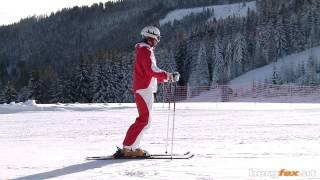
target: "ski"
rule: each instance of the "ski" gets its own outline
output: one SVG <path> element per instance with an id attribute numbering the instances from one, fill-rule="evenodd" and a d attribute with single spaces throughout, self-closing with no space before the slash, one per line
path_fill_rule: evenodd
<path id="1" fill-rule="evenodd" d="M 173 156 L 164 154 L 157 155 L 153 155 L 142 157 L 122 157 L 116 158 L 111 155 L 109 156 L 99 156 L 87 157 L 86 160 L 126 160 L 143 159 L 189 159 L 193 157 L 194 155 L 189 153 L 188 154 L 174 155 Z"/>
<path id="2" fill-rule="evenodd" d="M 173 154 L 173 156 L 185 156 L 190 154 L 192 152 L 189 151 L 183 154 Z M 171 156 L 171 154 L 151 154 L 151 156 Z"/>
<path id="3" fill-rule="evenodd" d="M 106 158 L 110 158 L 114 156 L 111 155 L 109 156 L 95 156 L 85 158 L 87 159 L 95 159 Z M 152 154 L 149 156 L 156 157 L 171 157 L 171 156 L 171 154 Z M 175 157 L 180 156 L 178 157 L 184 156 L 188 156 L 191 152 L 189 151 L 183 154 L 173 154 L 172 156 Z M 117 159 L 116 157 L 115 159 Z"/>

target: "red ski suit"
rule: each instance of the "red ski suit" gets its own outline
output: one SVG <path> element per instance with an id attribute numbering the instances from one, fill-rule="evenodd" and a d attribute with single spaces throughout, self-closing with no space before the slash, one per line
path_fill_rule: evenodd
<path id="1" fill-rule="evenodd" d="M 170 77 L 168 73 L 158 68 L 156 64 L 156 60 L 154 55 L 153 48 L 149 45 L 143 42 L 136 44 L 136 51 L 134 69 L 134 73 L 133 88 L 135 100 L 139 116 L 136 119 L 134 123 L 130 126 L 128 130 L 125 138 L 122 145 L 126 148 L 134 150 L 139 147 L 140 140 L 142 137 L 143 133 L 150 125 L 151 118 L 152 104 L 154 100 L 153 93 L 157 92 L 157 81 L 162 82 L 166 81 Z"/>

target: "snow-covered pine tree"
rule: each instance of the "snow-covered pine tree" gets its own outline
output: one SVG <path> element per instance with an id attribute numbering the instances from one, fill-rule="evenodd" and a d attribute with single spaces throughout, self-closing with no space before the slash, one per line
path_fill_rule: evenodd
<path id="1" fill-rule="evenodd" d="M 313 24 L 315 32 L 315 37 L 314 35 L 315 42 L 315 46 L 319 46 L 320 44 L 320 1 L 314 0 L 313 3 L 312 7 L 314 8 L 312 8 L 313 14 Z"/>
<path id="2" fill-rule="evenodd" d="M 279 72 L 277 67 L 274 63 L 273 68 L 272 83 L 272 84 L 277 85 L 281 85 L 282 84 L 282 80 L 279 73 Z"/>
<path id="3" fill-rule="evenodd" d="M 235 75 L 237 76 L 241 74 L 246 71 L 249 67 L 246 67 L 250 64 L 248 62 L 247 64 L 248 54 L 247 41 L 244 36 L 243 33 L 239 32 L 238 32 L 235 38 L 234 45 L 234 51 L 233 55 L 234 63 L 236 64 L 236 68 L 235 70 L 236 74 Z"/>
<path id="4" fill-rule="evenodd" d="M 121 71 L 123 79 L 122 80 L 122 94 L 120 102 L 129 103 L 135 102 L 134 101 L 134 100 L 132 88 L 132 81 L 133 79 L 132 74 L 133 76 L 132 67 L 131 69 L 132 64 L 123 64 L 122 68 L 124 69 Z"/>
<path id="5" fill-rule="evenodd" d="M 24 87 L 20 89 L 17 95 L 17 102 L 24 102 L 28 100 L 30 94 L 31 94 L 29 89 L 26 87 Z"/>
<path id="6" fill-rule="evenodd" d="M 186 41 L 181 41 L 178 45 L 177 49 L 174 56 L 177 67 L 177 71 L 179 72 L 181 76 L 180 83 L 182 85 L 186 85 L 186 73 L 184 67 L 183 69 L 187 56 L 187 48 Z"/>
<path id="7" fill-rule="evenodd" d="M 192 87 L 196 87 L 209 86 L 210 84 L 210 80 L 209 69 L 207 61 L 207 55 L 204 42 L 201 42 L 200 45 L 196 62 L 193 65 L 192 71 L 190 75 L 189 82 L 190 86 Z"/>
<path id="8" fill-rule="evenodd" d="M 72 78 L 64 78 L 66 79 L 62 79 L 63 95 L 63 102 L 66 103 L 72 103 L 77 102 L 77 101 L 74 90 L 74 83 L 72 82 Z"/>
<path id="9" fill-rule="evenodd" d="M 308 59 L 306 71 L 306 76 L 305 81 L 306 79 L 305 83 L 307 83 L 304 85 L 308 85 L 313 86 L 317 84 L 318 82 L 316 70 L 317 65 L 316 58 L 311 55 L 310 55 Z"/>
<path id="10" fill-rule="evenodd" d="M 226 47 L 225 54 L 225 59 L 228 63 L 229 64 L 227 76 L 228 76 L 228 79 L 230 79 L 234 77 L 236 77 L 237 71 L 238 69 L 236 61 L 235 63 L 235 58 L 233 57 L 234 51 L 234 43 L 231 41 L 233 40 L 229 40 Z"/>
<path id="11" fill-rule="evenodd" d="M 168 72 L 173 72 L 178 71 L 180 74 L 180 72 L 177 68 L 176 62 L 176 58 L 173 52 L 174 51 L 168 50 L 158 50 L 156 51 L 157 65 L 159 68 Z M 158 102 L 163 102 L 164 94 L 164 90 L 165 84 L 161 83 L 162 84 L 158 84 L 158 90 L 156 94 L 155 95 L 155 101 Z M 180 78 L 180 82 L 179 80 L 178 85 L 182 85 L 181 81 L 182 79 L 181 74 Z M 182 67 L 180 67 L 180 70 L 183 70 L 183 61 L 182 63 Z M 180 60 L 182 60 L 181 58 Z"/>
<path id="12" fill-rule="evenodd" d="M 300 17 L 293 15 L 290 20 L 291 24 L 289 27 L 290 31 L 289 29 L 290 44 L 292 48 L 292 52 L 299 52 L 303 50 L 306 43 L 306 37 L 303 30 L 302 29 L 300 19 Z"/>
<path id="13" fill-rule="evenodd" d="M 269 57 L 267 51 L 268 53 L 267 43 L 268 45 L 267 40 L 270 36 L 269 35 L 270 32 L 268 31 L 267 33 L 266 30 L 264 28 L 265 25 L 263 24 L 257 27 L 256 48 L 255 60 L 258 61 L 257 65 L 265 65 L 269 64 Z"/>
<path id="14" fill-rule="evenodd" d="M 41 88 L 42 84 L 42 81 L 40 80 L 39 73 L 37 71 L 33 71 L 32 73 L 31 71 L 31 75 L 28 85 L 28 87 L 30 94 L 28 95 L 28 99 L 35 100 L 36 100 L 36 102 L 40 100 L 42 96 Z"/>
<path id="15" fill-rule="evenodd" d="M 90 73 L 88 64 L 84 62 L 80 62 L 80 63 L 76 68 L 73 81 L 73 85 L 74 97 L 75 101 L 81 103 L 87 103 L 91 102 L 91 78 L 92 80 Z"/>
<path id="16" fill-rule="evenodd" d="M 114 103 L 115 102 L 120 102 L 119 98 L 120 100 L 121 96 L 122 98 L 121 85 L 123 77 L 121 73 L 121 66 L 120 62 L 109 62 L 103 67 L 105 68 L 104 71 L 106 75 L 106 81 L 105 79 L 106 85 L 105 83 L 106 93 L 106 102 Z"/>
<path id="17" fill-rule="evenodd" d="M 190 37 L 187 41 L 187 52 L 185 61 L 183 65 L 183 71 L 185 75 L 184 77 L 186 82 L 189 82 L 190 75 L 192 71 L 193 67 L 194 69 L 193 64 L 196 62 L 198 50 L 198 39 L 195 37 Z"/>
<path id="18" fill-rule="evenodd" d="M 213 72 L 213 79 L 219 84 L 224 84 L 226 83 L 228 79 L 227 78 L 227 69 L 228 65 L 226 61 L 225 60 L 222 44 L 222 40 L 223 39 L 219 38 L 215 40 L 214 56 L 214 60 L 215 64 Z"/>
<path id="19" fill-rule="evenodd" d="M 92 91 L 93 97 L 92 102 L 95 103 L 102 103 L 106 102 L 107 99 L 106 98 L 107 89 L 106 88 L 106 78 L 105 73 L 103 70 L 103 65 L 99 64 L 97 64 L 94 71 L 92 86 L 93 88 L 93 93 Z"/>
<path id="20" fill-rule="evenodd" d="M 297 76 L 299 78 L 295 81 L 296 83 L 305 84 L 305 79 L 306 71 L 304 62 L 302 62 L 298 64 L 296 72 L 297 72 Z"/>
<path id="21" fill-rule="evenodd" d="M 269 22 L 267 26 L 266 33 L 267 36 L 264 37 L 268 39 L 265 39 L 265 47 L 264 52 L 263 50 L 265 56 L 268 63 L 274 62 L 276 61 L 278 57 L 277 56 L 277 50 L 275 44 L 276 44 L 275 37 L 274 25 L 270 22 Z"/>
<path id="22" fill-rule="evenodd" d="M 114 79 L 113 77 L 114 82 L 112 83 L 113 87 L 113 90 L 115 97 L 113 101 L 114 102 L 118 103 L 122 102 L 122 97 L 124 90 L 124 86 L 123 82 L 124 76 L 122 72 L 123 68 L 122 64 L 121 59 L 117 59 L 114 64 L 112 70 L 113 75 L 114 73 Z"/>
<path id="23" fill-rule="evenodd" d="M 263 66 L 267 64 L 265 57 L 263 55 L 263 41 L 262 43 L 261 39 L 257 39 L 254 47 L 254 52 L 255 52 L 253 56 L 255 67 L 259 67 Z"/>
<path id="24" fill-rule="evenodd" d="M 5 102 L 4 93 L 4 89 L 0 91 L 0 104 L 4 104 Z"/>
<path id="25" fill-rule="evenodd" d="M 276 23 L 276 24 L 274 32 L 274 36 L 276 44 L 275 43 L 277 55 L 276 57 L 278 58 L 282 57 L 287 54 L 288 50 L 287 32 L 287 28 L 285 24 L 284 19 L 280 18 Z"/>
<path id="26" fill-rule="evenodd" d="M 15 89 L 13 87 L 10 82 L 9 82 L 5 88 L 3 92 L 3 96 L 2 100 L 3 102 L 8 104 L 12 102 L 17 102 L 17 93 Z"/>
<path id="27" fill-rule="evenodd" d="M 49 89 L 49 95 L 50 99 L 49 102 L 52 103 L 63 103 L 65 102 L 64 95 L 64 91 L 63 82 L 58 78 L 52 82 L 51 83 Z"/>

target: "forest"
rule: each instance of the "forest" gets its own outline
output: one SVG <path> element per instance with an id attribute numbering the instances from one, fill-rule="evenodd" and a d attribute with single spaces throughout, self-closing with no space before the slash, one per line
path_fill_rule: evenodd
<path id="1" fill-rule="evenodd" d="M 320 45 L 320 0 L 256 0 L 257 11 L 248 10 L 246 17 L 238 17 L 234 16 L 223 19 L 210 18 L 216 13 L 211 10 L 205 10 L 201 13 L 191 14 L 182 20 L 160 26 L 159 21 L 169 12 L 176 9 L 207 6 L 242 2 L 243 6 L 247 1 L 239 0 L 123 0 L 119 1 L 95 4 L 89 7 L 74 7 L 44 16 L 29 17 L 18 22 L 7 26 L 0 26 L 0 103 L 22 102 L 32 98 L 38 103 L 70 103 L 133 102 L 132 87 L 132 72 L 134 57 L 134 44 L 140 41 L 140 30 L 147 25 L 156 25 L 161 29 L 162 38 L 155 52 L 159 67 L 170 72 L 177 71 L 181 73 L 180 86 L 200 87 L 201 86 L 224 85 L 234 78 L 253 69 L 269 64 L 284 56 L 302 51 Z M 268 83 L 279 84 L 294 83 L 305 85 L 320 85 L 320 66 L 318 57 L 310 56 L 306 64 L 302 64 L 293 69 L 280 69 L 274 68 L 274 78 L 264 80 Z M 159 101 L 162 95 L 160 90 L 157 96 Z"/>

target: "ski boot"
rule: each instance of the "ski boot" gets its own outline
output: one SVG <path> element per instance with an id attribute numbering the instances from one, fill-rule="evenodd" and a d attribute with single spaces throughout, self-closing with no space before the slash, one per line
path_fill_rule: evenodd
<path id="1" fill-rule="evenodd" d="M 124 156 L 124 155 L 121 148 L 117 147 L 117 151 L 113 154 L 113 157 L 116 159 L 125 157 Z"/>
<path id="2" fill-rule="evenodd" d="M 122 151 L 123 157 L 128 158 L 132 158 L 147 157 L 151 155 L 146 151 L 139 148 L 138 148 L 134 150 L 123 148 Z"/>

